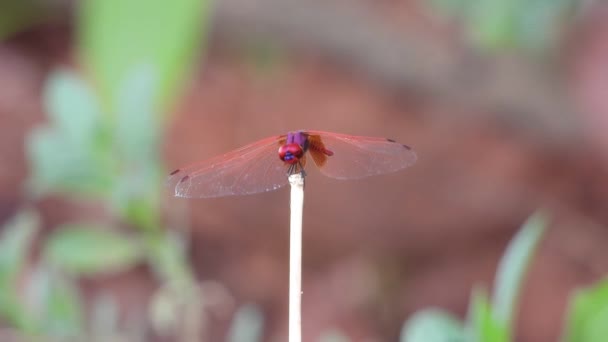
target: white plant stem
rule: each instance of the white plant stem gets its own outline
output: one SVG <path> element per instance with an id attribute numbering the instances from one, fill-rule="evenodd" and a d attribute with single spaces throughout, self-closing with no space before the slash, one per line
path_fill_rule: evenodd
<path id="1" fill-rule="evenodd" d="M 304 197 L 304 177 L 299 173 L 288 176 L 291 187 L 291 195 L 290 206 L 291 210 L 290 227 L 290 255 L 289 298 L 289 342 L 301 342 L 301 297 L 302 293 L 301 288 L 302 280 L 302 224 Z"/>

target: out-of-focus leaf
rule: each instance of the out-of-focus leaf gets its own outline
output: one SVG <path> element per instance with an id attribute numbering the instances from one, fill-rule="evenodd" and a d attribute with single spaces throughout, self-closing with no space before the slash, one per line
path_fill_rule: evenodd
<path id="1" fill-rule="evenodd" d="M 148 259 L 158 278 L 172 288 L 178 291 L 186 291 L 191 290 L 191 285 L 195 283 L 194 278 L 187 262 L 184 244 L 184 237 L 175 232 L 168 232 L 165 234 L 151 235 L 147 241 L 148 251 Z"/>
<path id="2" fill-rule="evenodd" d="M 465 342 L 464 329 L 462 323 L 451 315 L 444 311 L 439 309 L 425 309 L 414 314 L 405 324 L 402 329 L 400 339 L 401 342 Z"/>
<path id="3" fill-rule="evenodd" d="M 91 90 L 76 74 L 66 71 L 60 71 L 51 75 L 44 90 L 45 106 L 51 119 L 50 125 L 36 129 L 30 135 L 27 140 L 27 150 L 32 172 L 28 187 L 36 196 L 50 192 L 73 192 L 82 194 L 107 195 L 114 180 L 114 166 L 112 162 L 111 151 L 101 118 L 99 106 Z"/>
<path id="4" fill-rule="evenodd" d="M 93 275 L 101 273 L 109 273 L 122 271 L 134 265 L 142 260 L 143 251 L 140 243 L 129 237 L 104 227 L 87 224 L 76 224 L 59 227 L 57 231 L 51 235 L 46 245 L 45 256 L 50 263 L 68 272 L 85 275 Z"/>
<path id="5" fill-rule="evenodd" d="M 567 19 L 575 13 L 576 6 L 580 3 L 574 0 L 430 0 L 435 7 L 458 17 L 464 24 L 469 37 L 481 48 L 493 50 L 494 49 L 517 48 L 534 52 L 542 51 L 554 47 L 563 31 L 563 25 L 567 23 Z"/>
<path id="6" fill-rule="evenodd" d="M 0 285 L 4 290 L 8 286 L 12 286 L 23 266 L 25 261 L 34 237 L 39 228 L 39 218 L 36 213 L 30 210 L 25 210 L 20 212 L 6 224 L 3 227 L 0 237 Z"/>
<path id="7" fill-rule="evenodd" d="M 155 115 L 154 102 L 157 91 L 158 77 L 152 65 L 139 65 L 134 67 L 131 72 L 127 74 L 117 96 L 117 125 L 116 134 L 117 152 L 121 154 L 128 164 L 157 162 L 158 158 L 158 150 L 160 139 L 160 121 Z"/>
<path id="8" fill-rule="evenodd" d="M 175 1 L 149 0 L 90 0 L 82 3 L 80 19 L 80 44 L 88 65 L 93 72 L 105 100 L 114 108 L 117 84 L 122 84 L 129 73 L 134 67 L 147 64 L 153 67 L 158 73 L 160 83 L 160 93 L 154 94 L 154 99 L 170 100 L 179 80 L 184 76 L 187 67 L 198 49 L 202 39 L 201 34 L 206 25 L 211 2 L 203 0 L 179 0 Z"/>
<path id="9" fill-rule="evenodd" d="M 204 313 L 203 289 L 195 283 L 188 284 L 179 288 L 170 283 L 165 283 L 153 296 L 149 308 L 148 317 L 158 335 L 165 336 L 176 336 L 179 340 L 192 341 L 199 339 L 207 323 L 206 315 Z"/>
<path id="10" fill-rule="evenodd" d="M 142 228 L 154 229 L 159 221 L 158 215 L 160 202 L 161 167 L 159 151 L 159 144 L 161 139 L 160 120 L 154 113 L 154 95 L 157 83 L 157 78 L 153 68 L 146 66 L 139 66 L 130 73 L 122 86 L 117 101 L 117 128 L 115 132 L 115 156 L 120 159 L 121 173 L 119 183 L 114 190 L 114 204 L 123 217 L 134 226 Z"/>
<path id="11" fill-rule="evenodd" d="M 495 286 L 493 300 L 493 309 L 496 320 L 509 329 L 511 329 L 513 320 L 517 307 L 520 289 L 525 277 L 533 256 L 542 237 L 547 223 L 547 216 L 541 212 L 538 212 L 529 218 L 509 244 L 505 253 L 499 263 L 495 281 Z"/>
<path id="12" fill-rule="evenodd" d="M 175 291 L 168 287 L 161 287 L 155 292 L 150 301 L 149 310 L 149 318 L 154 328 L 156 333 L 162 336 L 168 336 L 173 334 L 178 329 L 180 318 L 180 311 L 183 307 L 180 297 L 176 295 Z"/>
<path id="13" fill-rule="evenodd" d="M 506 326 L 501 322 L 495 319 L 489 301 L 488 297 L 485 292 L 479 289 L 475 289 L 472 294 L 471 303 L 469 310 L 466 333 L 471 341 L 484 342 L 507 342 L 511 341 L 511 337 L 510 332 Z"/>
<path id="14" fill-rule="evenodd" d="M 47 111 L 53 121 L 54 126 L 70 144 L 79 144 L 90 145 L 94 140 L 98 127 L 101 116 L 99 106 L 96 97 L 85 82 L 73 72 L 66 70 L 59 70 L 50 75 L 45 87 L 44 96 L 44 104 Z"/>
<path id="15" fill-rule="evenodd" d="M 603 280 L 592 288 L 579 290 L 571 300 L 568 317 L 564 342 L 605 342 L 608 335 L 608 280 Z"/>
<path id="16" fill-rule="evenodd" d="M 11 324 L 22 331 L 33 331 L 35 325 L 33 320 L 23 308 L 23 304 L 19 300 L 16 288 L 16 281 L 24 265 L 34 237 L 39 228 L 39 218 L 36 213 L 30 210 L 25 210 L 20 212 L 10 221 L 3 226 L 2 232 L 0 238 L 0 315 Z"/>
<path id="17" fill-rule="evenodd" d="M 23 332 L 32 332 L 36 331 L 36 326 L 34 321 L 25 309 L 17 296 L 17 291 L 9 292 L 3 289 L 0 293 L 0 315 L 2 320 Z"/>
<path id="18" fill-rule="evenodd" d="M 263 332 L 264 317 L 259 309 L 253 305 L 244 305 L 238 309 L 233 319 L 228 335 L 227 341 L 232 342 L 257 342 L 262 340 Z"/>
<path id="19" fill-rule="evenodd" d="M 522 2 L 526 0 L 483 0 L 475 2 L 475 6 L 472 6 L 470 16 L 471 34 L 476 41 L 490 48 L 496 48 L 506 46 L 512 46 L 516 41 L 516 33 L 515 20 L 518 8 L 522 6 Z"/>
<path id="20" fill-rule="evenodd" d="M 32 173 L 28 185 L 28 191 L 37 196 L 52 192 L 69 192 L 99 196 L 107 194 L 113 182 L 112 173 L 96 157 L 93 151 L 86 151 L 80 146 L 74 145 L 65 140 L 61 133 L 45 127 L 33 131 L 28 138 L 27 147 Z"/>
<path id="21" fill-rule="evenodd" d="M 27 292 L 31 307 L 35 313 L 40 324 L 40 332 L 47 336 L 58 338 L 73 338 L 78 336 L 83 333 L 84 324 L 83 311 L 81 301 L 80 294 L 75 284 L 69 279 L 61 275 L 57 272 L 41 264 L 34 272 L 28 286 Z"/>
<path id="22" fill-rule="evenodd" d="M 152 231 L 156 231 L 160 229 L 158 224 L 160 220 L 158 210 L 158 193 L 149 194 L 151 198 L 146 198 L 143 196 L 137 196 L 133 193 L 128 193 L 124 188 L 116 190 L 120 197 L 115 197 L 115 201 L 114 204 L 118 206 L 118 210 L 125 221 L 134 226 L 143 230 Z M 157 185 L 152 188 L 155 189 Z"/>

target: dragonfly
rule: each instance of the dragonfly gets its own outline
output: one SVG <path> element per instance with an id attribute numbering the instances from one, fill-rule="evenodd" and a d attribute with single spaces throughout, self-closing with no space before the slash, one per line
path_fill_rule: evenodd
<path id="1" fill-rule="evenodd" d="M 399 171 L 415 163 L 417 156 L 410 146 L 385 138 L 358 136 L 311 130 L 300 130 L 263 139 L 222 155 L 175 170 L 169 174 L 167 184 L 174 192 L 175 197 L 196 198 L 208 198 L 238 195 L 246 195 L 276 190 L 288 184 L 288 176 L 297 173 L 305 174 L 304 170 L 310 158 L 324 175 L 341 180 L 356 179 Z"/>

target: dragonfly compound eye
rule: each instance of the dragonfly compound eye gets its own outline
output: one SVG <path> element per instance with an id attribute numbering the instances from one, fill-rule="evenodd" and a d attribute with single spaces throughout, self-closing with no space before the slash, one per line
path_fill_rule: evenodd
<path id="1" fill-rule="evenodd" d="M 279 156 L 281 160 L 289 164 L 294 164 L 298 162 L 303 155 L 303 151 L 301 147 L 296 143 L 290 143 L 284 145 L 279 148 Z"/>

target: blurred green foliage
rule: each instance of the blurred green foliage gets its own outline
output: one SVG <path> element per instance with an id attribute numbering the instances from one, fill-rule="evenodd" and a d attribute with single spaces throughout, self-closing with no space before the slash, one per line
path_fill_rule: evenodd
<path id="1" fill-rule="evenodd" d="M 56 337 L 66 337 L 73 338 L 83 335 L 85 328 L 85 322 L 84 308 L 80 293 L 77 288 L 77 285 L 72 278 L 65 276 L 60 270 L 50 267 L 43 262 L 41 262 L 32 274 L 32 278 L 29 283 L 28 292 L 28 299 L 34 298 L 37 300 L 33 304 L 32 316 L 34 321 L 38 323 L 36 334 L 41 334 Z"/>
<path id="2" fill-rule="evenodd" d="M 463 323 L 441 309 L 426 309 L 412 315 L 402 328 L 401 342 L 510 342 L 515 335 L 513 324 L 516 317 L 516 310 L 521 287 L 535 251 L 543 235 L 547 222 L 546 216 L 538 212 L 530 218 L 510 243 L 499 265 L 494 286 L 494 295 L 491 302 L 483 288 L 474 288 L 472 295 L 467 320 Z M 596 342 L 605 341 L 608 334 L 608 278 L 589 289 L 580 290 L 572 296 L 567 319 L 567 324 L 561 342 Z"/>
<path id="3" fill-rule="evenodd" d="M 123 271 L 142 261 L 143 255 L 142 242 L 113 230 L 108 227 L 84 223 L 86 224 L 70 224 L 57 227 L 57 232 L 50 237 L 45 246 L 45 257 L 51 265 L 55 266 L 75 275 L 93 275 Z"/>
<path id="4" fill-rule="evenodd" d="M 510 341 L 512 335 L 508 326 L 498 318 L 496 313 L 497 309 L 492 306 L 489 300 L 487 293 L 483 290 L 478 288 L 473 291 L 469 311 L 470 309 L 467 325 L 467 338 L 472 341 L 477 341 L 506 342 Z"/>
<path id="5" fill-rule="evenodd" d="M 191 62 L 200 49 L 201 33 L 207 29 L 207 19 L 210 9 L 210 2 L 198 0 L 182 0 L 169 2 L 161 0 L 91 0 L 82 2 L 79 20 L 79 39 L 82 52 L 93 75 L 105 105 L 112 109 L 115 104 L 114 100 L 121 97 L 121 90 L 116 86 L 123 83 L 132 70 L 141 66 L 148 66 L 154 69 L 159 86 L 151 95 L 155 108 L 171 101 L 186 73 L 192 66 Z M 155 114 L 163 114 L 162 110 Z"/>
<path id="6" fill-rule="evenodd" d="M 44 104 L 50 120 L 49 125 L 37 128 L 31 134 L 26 145 L 31 167 L 31 177 L 27 189 L 37 197 L 54 192 L 68 192 L 90 197 L 107 197 L 112 190 L 111 186 L 117 176 L 113 172 L 107 173 L 114 161 L 110 147 L 109 129 L 104 121 L 93 91 L 75 74 L 64 70 L 56 72 L 50 76 L 44 91 Z"/>
<path id="7" fill-rule="evenodd" d="M 568 23 L 574 16 L 576 9 L 580 2 L 576 0 L 431 0 L 434 6 L 447 14 L 456 17 L 462 24 L 466 33 L 473 43 L 482 49 L 491 50 L 520 49 L 535 52 L 542 52 L 555 47 L 564 33 Z"/>
<path id="8" fill-rule="evenodd" d="M 33 336 L 40 334 L 46 334 L 57 337 L 75 337 L 83 331 L 83 314 L 79 294 L 72 279 L 64 275 L 61 271 L 46 264 L 44 258 L 32 264 L 28 261 L 33 241 L 39 229 L 40 220 L 35 211 L 25 208 L 3 227 L 0 241 L 0 314 L 6 321 L 25 335 Z M 28 278 L 23 280 L 25 265 L 29 264 Z M 18 285 L 22 282 L 26 282 L 26 287 Z"/>
<path id="9" fill-rule="evenodd" d="M 86 76 L 71 70 L 57 70 L 49 76 L 44 89 L 44 105 L 49 119 L 47 124 L 32 131 L 27 140 L 27 151 L 32 174 L 26 185 L 27 194 L 34 199 L 49 195 L 60 195 L 103 204 L 111 218 L 105 223 L 94 221 L 65 222 L 55 227 L 43 243 L 39 259 L 32 255 L 33 244 L 42 223 L 34 209 L 24 209 L 3 227 L 0 237 L 0 318 L 26 336 L 42 335 L 56 338 L 94 336 L 106 339 L 125 334 L 126 329 L 120 322 L 120 303 L 107 292 L 95 298 L 87 315 L 78 284 L 78 278 L 114 275 L 141 263 L 148 264 L 158 278 L 159 288 L 150 301 L 148 318 L 158 334 L 192 336 L 191 322 L 204 321 L 199 312 L 204 304 L 204 295 L 187 262 L 187 235 L 164 229 L 169 225 L 161 219 L 161 187 L 164 171 L 160 151 L 167 108 L 174 100 L 204 42 L 210 9 L 209 1 L 181 0 L 170 2 L 158 0 L 86 0 L 81 2 L 77 18 L 79 50 Z M 401 340 L 405 342 L 436 342 L 447 341 L 504 342 L 514 337 L 513 323 L 521 286 L 546 224 L 546 218 L 538 213 L 528 221 L 510 244 L 499 266 L 492 300 L 481 287 L 473 291 L 467 320 L 463 323 L 441 309 L 429 309 L 414 314 L 403 327 Z M 562 25 L 572 14 L 578 2 L 571 0 L 432 0 L 437 6 L 460 19 L 473 42 L 486 49 L 517 48 L 543 50 L 555 44 L 562 32 Z M 563 342 L 600 342 L 608 335 L 608 284 L 608 279 L 589 289 L 581 290 L 573 297 Z M 0 39 L 47 15 L 42 1 L 8 1 L 0 13 Z M 230 341 L 258 341 L 262 339 L 263 318 L 257 307 L 245 306 L 238 310 L 228 336 Z M 144 340 L 146 323 L 129 322 L 129 341 Z M 263 68 L 277 54 L 272 46 L 255 55 L 256 64 Z M 322 335 L 323 341 L 348 341 L 338 330 Z"/>
<path id="10" fill-rule="evenodd" d="M 536 250 L 544 232 L 548 220 L 544 214 L 539 212 L 529 218 L 522 228 L 516 235 L 508 246 L 499 264 L 494 285 L 494 295 L 492 299 L 492 307 L 493 317 L 502 328 L 508 333 L 513 330 L 513 322 L 516 313 L 520 290 L 532 260 L 533 255 Z"/>
<path id="11" fill-rule="evenodd" d="M 153 298 L 164 298 L 164 320 L 150 320 L 157 332 L 180 338 L 196 336 L 198 330 L 189 328 L 184 321 L 202 325 L 203 295 L 187 261 L 187 236 L 175 230 L 161 218 L 161 199 L 164 170 L 160 150 L 167 107 L 174 100 L 203 44 L 208 20 L 209 2 L 197 0 L 159 1 L 86 0 L 79 3 L 76 27 L 81 61 L 87 76 L 64 68 L 50 74 L 43 91 L 44 107 L 48 115 L 48 123 L 33 130 L 25 142 L 31 171 L 25 189 L 29 199 L 34 200 L 48 196 L 61 196 L 97 204 L 108 218 L 64 222 L 53 228 L 41 246 L 42 252 L 26 266 L 40 222 L 33 208 L 23 211 L 4 228 L 0 243 L 0 317 L 22 333 L 55 338 L 93 336 L 108 338 L 126 333 L 118 319 L 121 306 L 107 293 L 94 300 L 90 315 L 85 315 L 78 283 L 80 277 L 113 276 L 143 262 L 148 264 L 158 278 L 159 290 Z M 32 13 L 38 2 L 11 3 L 0 15 Z M 142 340 L 147 332 L 139 331 L 127 335 Z M 145 328 L 150 324 L 132 322 L 128 326 Z M 0 35 L 14 28 L 0 26 Z M 29 15 L 15 17 L 25 23 Z"/>
<path id="12" fill-rule="evenodd" d="M 261 312 L 255 305 L 243 305 L 237 312 L 228 333 L 227 342 L 255 342 L 262 341 L 263 333 L 263 322 L 264 320 Z"/>
<path id="13" fill-rule="evenodd" d="M 569 314 L 565 335 L 564 342 L 605 342 L 608 335 L 608 279 L 606 279 L 591 288 L 580 290 L 572 297 L 570 305 Z"/>
<path id="14" fill-rule="evenodd" d="M 452 341 L 453 342 L 461 342 L 465 341 L 464 325 L 456 318 L 440 309 L 430 308 L 415 313 L 406 323 L 403 328 L 401 336 L 401 341 L 415 341 L 438 342 Z"/>
<path id="15" fill-rule="evenodd" d="M 32 331 L 34 328 L 34 324 L 27 314 L 18 296 L 18 286 L 17 281 L 27 260 L 27 253 L 30 249 L 33 239 L 39 228 L 39 217 L 33 212 L 29 210 L 18 213 L 12 220 L 2 227 L 2 234 L 0 237 L 0 314 L 11 324 L 23 331 Z"/>
<path id="16" fill-rule="evenodd" d="M 539 212 L 529 218 L 510 243 L 499 265 L 494 286 L 495 291 L 491 302 L 483 288 L 479 287 L 473 291 L 467 319 L 465 323 L 460 322 L 449 314 L 440 309 L 428 309 L 415 314 L 406 322 L 402 330 L 401 342 L 420 342 L 424 341 L 443 342 L 508 342 L 515 335 L 513 326 L 519 294 L 533 255 L 537 248 L 547 224 L 547 218 L 543 213 Z"/>

